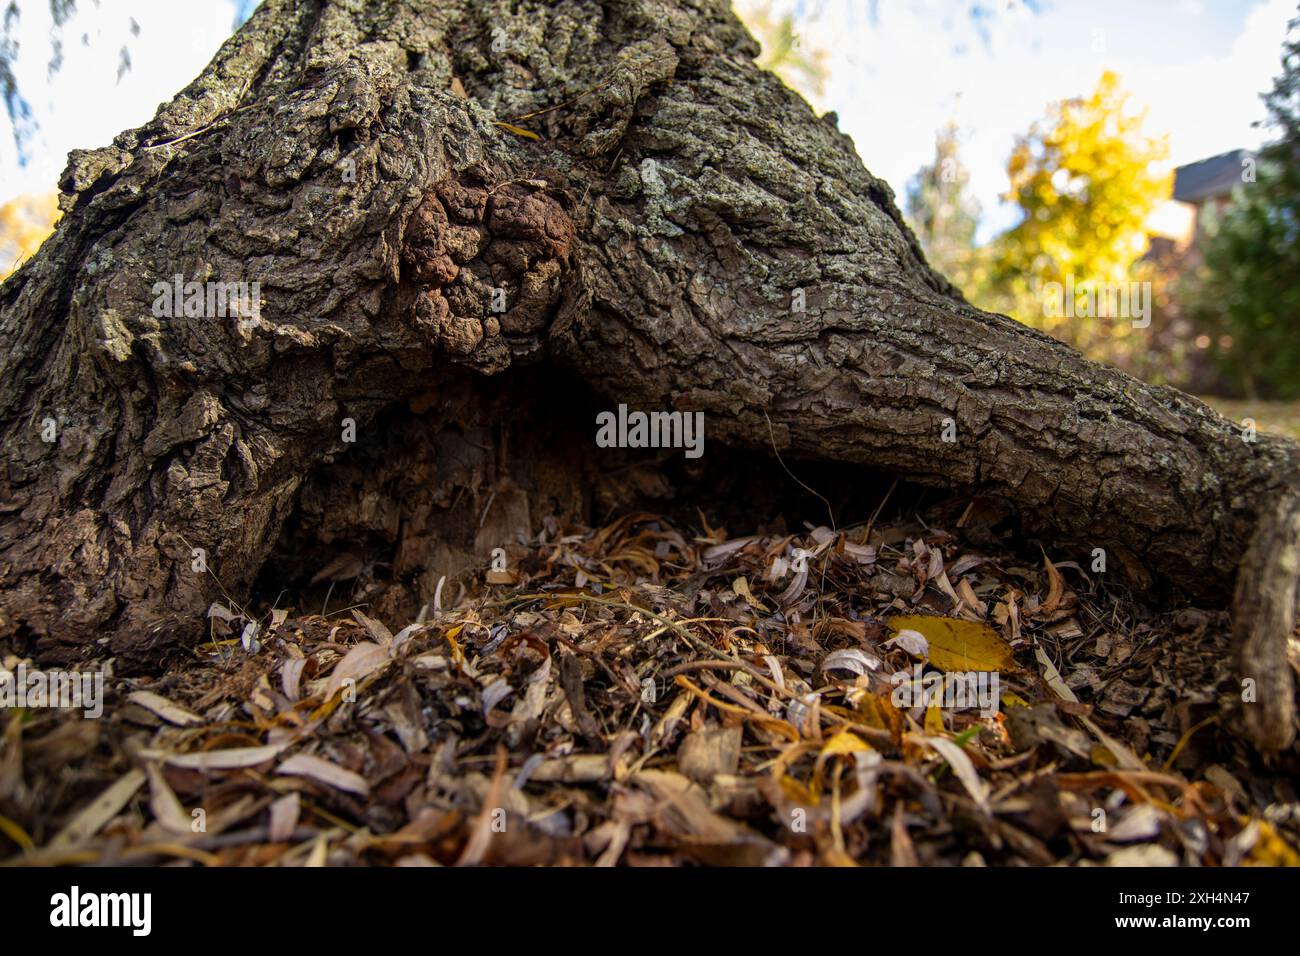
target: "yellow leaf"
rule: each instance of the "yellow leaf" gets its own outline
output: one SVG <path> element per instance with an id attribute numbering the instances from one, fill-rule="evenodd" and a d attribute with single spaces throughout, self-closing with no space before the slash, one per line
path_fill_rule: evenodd
<path id="1" fill-rule="evenodd" d="M 746 577 L 743 576 L 738 578 L 733 582 L 732 589 L 735 594 L 741 597 L 752 607 L 757 610 L 766 612 L 767 608 L 759 601 L 755 597 L 751 591 Z"/>
<path id="2" fill-rule="evenodd" d="M 943 733 L 945 729 L 943 720 L 942 711 L 937 700 L 930 704 L 926 711 L 924 721 L 924 729 L 927 735 L 936 736 Z"/>
<path id="3" fill-rule="evenodd" d="M 850 731 L 844 730 L 836 734 L 827 741 L 820 753 L 819 757 L 826 757 L 873 750 L 869 745 Z"/>
<path id="4" fill-rule="evenodd" d="M 982 623 L 928 615 L 906 615 L 892 618 L 888 623 L 895 632 L 902 630 L 916 631 L 925 637 L 929 646 L 929 663 L 944 672 L 973 671 L 1010 671 L 1019 670 L 1010 647 L 993 629 Z"/>
<path id="5" fill-rule="evenodd" d="M 846 757 L 857 752 L 870 752 L 873 748 L 848 730 L 842 730 L 829 739 L 816 759 L 810 789 L 810 794 L 814 801 L 820 800 L 824 770 L 827 762 L 838 756 Z"/>
<path id="6" fill-rule="evenodd" d="M 26 832 L 15 822 L 0 814 L 0 832 L 7 836 L 24 851 L 30 851 L 34 849 L 33 842 Z"/>
<path id="7" fill-rule="evenodd" d="M 819 861 L 820 865 L 834 867 L 855 868 L 860 865 L 847 853 L 832 847 L 824 851 Z"/>
<path id="8" fill-rule="evenodd" d="M 860 722 L 872 728 L 886 730 L 897 736 L 901 729 L 902 718 L 887 695 L 879 695 L 867 692 L 856 703 L 855 711 Z"/>
<path id="9" fill-rule="evenodd" d="M 541 141 L 541 136 L 534 132 L 508 123 L 497 121 L 494 124 L 513 134 L 532 140 L 537 141 Z"/>
<path id="10" fill-rule="evenodd" d="M 809 805 L 817 802 L 809 790 L 803 783 L 788 775 L 783 775 L 780 780 L 780 786 L 786 798 L 796 804 Z"/>
<path id="11" fill-rule="evenodd" d="M 1091 758 L 1094 764 L 1101 766 L 1115 767 L 1118 763 L 1116 757 L 1105 747 L 1098 743 L 1091 746 Z"/>
<path id="12" fill-rule="evenodd" d="M 1286 843 L 1269 822 L 1258 820 L 1260 836 L 1251 851 L 1247 861 L 1248 865 L 1276 867 L 1300 867 L 1300 855 Z"/>

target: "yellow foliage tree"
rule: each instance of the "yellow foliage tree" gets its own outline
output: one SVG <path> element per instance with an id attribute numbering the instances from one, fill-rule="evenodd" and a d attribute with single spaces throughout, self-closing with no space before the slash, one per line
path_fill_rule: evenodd
<path id="1" fill-rule="evenodd" d="M 797 31 L 795 18 L 791 13 L 775 14 L 770 0 L 736 0 L 732 8 L 762 47 L 762 52 L 756 61 L 759 66 L 773 72 L 789 87 L 810 100 L 823 95 L 828 72 L 826 50 L 805 48 Z"/>
<path id="2" fill-rule="evenodd" d="M 1007 165 L 1011 187 L 1005 198 L 1018 204 L 1023 214 L 1022 222 L 993 241 L 989 285 L 974 294 L 981 306 L 1012 315 L 1094 355 L 1114 361 L 1134 333 L 1133 323 L 1112 315 L 1088 315 L 1092 305 L 1082 301 L 1088 288 L 1143 280 L 1144 270 L 1138 263 L 1149 246 L 1145 223 L 1153 210 L 1171 195 L 1172 173 L 1165 164 L 1168 154 L 1166 138 L 1149 136 L 1143 129 L 1146 111 L 1133 109 L 1117 75 L 1107 70 L 1090 96 L 1064 100 L 1050 106 L 1047 119 L 1018 140 Z M 1077 307 L 1053 308 L 1052 291 L 1075 289 Z"/>
<path id="3" fill-rule="evenodd" d="M 60 214 L 57 204 L 57 194 L 51 193 L 44 195 L 26 195 L 18 197 L 0 206 L 0 281 L 8 277 L 22 262 L 33 254 L 50 234 Z"/>

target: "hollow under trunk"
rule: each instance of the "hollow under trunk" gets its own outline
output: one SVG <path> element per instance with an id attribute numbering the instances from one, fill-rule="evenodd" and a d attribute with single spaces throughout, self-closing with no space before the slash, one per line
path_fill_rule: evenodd
<path id="1" fill-rule="evenodd" d="M 419 587 L 548 512 L 579 517 L 614 503 L 638 462 L 555 425 L 556 374 L 583 381 L 613 407 L 704 412 L 709 443 L 854 464 L 1004 502 L 1088 562 L 1097 547 L 1134 583 L 1161 582 L 1205 602 L 1227 602 L 1234 582 L 1214 569 L 1241 564 L 1238 623 L 1245 674 L 1259 685 L 1248 727 L 1263 747 L 1288 745 L 1295 729 L 1287 645 L 1295 618 L 1297 445 L 1243 432 L 1189 396 L 1138 382 L 1008 318 L 976 310 L 926 264 L 886 185 L 864 169 L 847 137 L 751 61 L 758 48 L 721 0 L 563 0 L 557 3 L 439 0 L 268 0 L 195 81 L 143 128 L 121 134 L 113 147 L 73 154 L 61 185 L 66 216 L 38 255 L 0 287 L 0 423 L 7 456 L 0 482 L 0 633 L 53 660 L 104 637 L 126 656 L 199 634 L 211 602 L 245 596 L 270 555 L 292 563 L 294 547 L 394 545 L 393 564 Z M 200 301 L 216 283 L 250 283 L 248 301 Z M 630 486 L 653 494 L 653 474 Z"/>

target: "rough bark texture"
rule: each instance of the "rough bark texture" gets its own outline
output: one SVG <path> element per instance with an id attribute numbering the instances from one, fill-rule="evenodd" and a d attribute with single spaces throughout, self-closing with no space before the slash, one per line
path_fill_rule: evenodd
<path id="1" fill-rule="evenodd" d="M 1277 750 L 1290 745 L 1293 735 L 1293 670 L 1300 669 L 1300 642 L 1293 633 L 1300 608 L 1300 496 L 1284 493 L 1262 511 L 1259 529 L 1250 543 L 1239 570 L 1234 605 L 1234 636 L 1238 654 L 1240 673 L 1260 686 L 1261 695 L 1243 711 L 1249 734 L 1264 749 Z"/>
<path id="2" fill-rule="evenodd" d="M 1240 562 L 1259 526 L 1300 480 L 1297 446 L 1265 435 L 1249 443 L 1233 425 L 1181 392 L 1141 384 L 1007 318 L 974 310 L 926 264 L 886 185 L 864 169 L 849 140 L 751 61 L 758 48 L 720 0 L 563 0 L 557 3 L 432 0 L 268 0 L 197 79 L 143 128 L 121 134 L 114 147 L 74 154 L 61 185 L 66 216 L 39 254 L 0 288 L 0 419 L 7 461 L 0 483 L 0 630 L 50 657 L 102 637 L 124 652 L 196 634 L 210 601 L 245 595 L 284 528 L 308 529 L 349 500 L 375 535 L 399 539 L 399 564 L 412 574 L 436 569 L 444 535 L 482 550 L 482 531 L 456 516 L 454 487 L 519 488 L 497 449 L 471 467 L 449 447 L 486 447 L 471 437 L 493 419 L 464 412 L 464 395 L 493 398 L 490 384 L 538 362 L 569 368 L 615 404 L 706 412 L 708 440 L 851 462 L 1008 501 L 1086 556 L 1100 546 L 1134 582 L 1165 581 L 1204 601 L 1226 601 L 1233 585 L 1218 569 Z M 181 273 L 187 281 L 260 281 L 261 303 L 253 316 L 155 318 L 153 284 Z M 1271 566 L 1269 597 L 1241 599 L 1263 610 L 1239 625 L 1275 664 L 1290 632 L 1275 539 L 1261 529 L 1251 559 Z M 592 468 L 578 444 L 525 483 L 559 512 L 576 507 Z M 1280 667 L 1254 676 L 1269 710 L 1251 728 L 1270 747 L 1290 741 L 1294 722 L 1290 674 Z M 343 421 L 430 440 L 359 467 Z M 547 416 L 515 392 L 496 421 Z M 406 495 L 397 477 L 412 457 L 433 477 Z M 211 573 L 193 572 L 194 549 L 203 548 Z M 507 311 L 493 312 L 493 289 L 505 289 Z M 539 519 L 523 507 L 506 524 Z"/>

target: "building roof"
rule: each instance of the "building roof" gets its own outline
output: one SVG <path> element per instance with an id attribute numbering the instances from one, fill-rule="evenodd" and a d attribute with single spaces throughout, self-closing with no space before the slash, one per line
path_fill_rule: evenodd
<path id="1" fill-rule="evenodd" d="M 1241 182 L 1242 160 L 1251 155 L 1248 150 L 1239 149 L 1176 168 L 1173 195 L 1174 200 L 1190 203 L 1198 203 L 1210 198 L 1226 194 Z"/>

